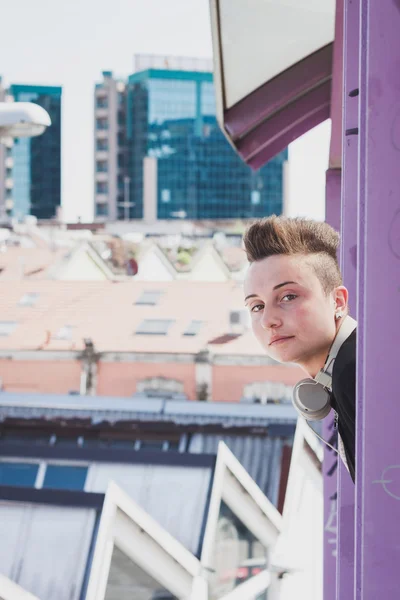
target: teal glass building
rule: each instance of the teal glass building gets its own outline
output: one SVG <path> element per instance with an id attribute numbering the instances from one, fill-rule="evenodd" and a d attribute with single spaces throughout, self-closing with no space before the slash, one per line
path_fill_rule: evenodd
<path id="1" fill-rule="evenodd" d="M 18 218 L 22 218 L 27 215 L 33 215 L 40 219 L 48 219 L 54 217 L 61 202 L 61 108 L 62 88 L 53 86 L 17 85 L 11 85 L 9 91 L 16 102 L 32 102 L 40 105 L 49 113 L 52 124 L 41 136 L 30 138 L 21 138 L 14 140 L 14 145 L 12 150 L 13 164 L 12 176 L 13 180 L 13 206 L 12 215 Z"/>
<path id="2" fill-rule="evenodd" d="M 256 173 L 245 165 L 226 140 L 217 123 L 212 73 L 151 69 L 130 75 L 127 86 L 126 115 L 127 169 L 130 181 L 130 218 L 143 218 L 143 162 L 146 156 L 155 158 L 157 165 L 157 219 L 187 218 L 192 219 L 223 219 L 260 217 L 282 212 L 283 196 L 283 164 L 287 159 L 287 151 L 282 152 Z M 118 217 L 123 218 L 122 212 Z"/>

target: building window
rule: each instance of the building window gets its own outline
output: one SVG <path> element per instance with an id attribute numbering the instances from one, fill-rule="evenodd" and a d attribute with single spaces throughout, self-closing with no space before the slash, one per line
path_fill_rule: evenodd
<path id="1" fill-rule="evenodd" d="M 42 487 L 50 489 L 83 490 L 85 484 L 88 468 L 79 466 L 55 465 L 48 465 L 46 471 Z"/>
<path id="2" fill-rule="evenodd" d="M 108 168 L 107 161 L 97 161 L 96 166 L 97 173 L 98 172 L 107 172 L 108 170 Z"/>
<path id="3" fill-rule="evenodd" d="M 37 475 L 39 469 L 39 465 L 34 463 L 4 462 L 0 463 L 0 485 L 18 486 L 29 487 L 34 487 Z"/>
<path id="4" fill-rule="evenodd" d="M 149 574 L 150 569 L 144 568 L 132 560 L 133 559 L 116 545 L 110 545 L 111 554 L 110 567 L 106 577 L 104 598 L 127 598 L 163 600 L 177 600 L 176 596 L 163 587 L 161 583 L 153 576 L 154 572 L 154 564 L 152 564 L 152 573 Z M 139 543 L 144 545 L 144 541 Z"/>
<path id="5" fill-rule="evenodd" d="M 0 321 L 0 336 L 2 337 L 6 337 L 12 333 L 15 329 L 17 325 L 17 323 L 13 321 Z"/>
<path id="6" fill-rule="evenodd" d="M 123 169 L 125 164 L 125 157 L 123 153 L 119 153 L 118 156 L 117 160 L 117 164 L 118 168 Z"/>
<path id="7" fill-rule="evenodd" d="M 203 321 L 197 320 L 192 320 L 188 327 L 183 334 L 185 336 L 194 336 L 198 334 L 201 327 L 203 323 Z"/>
<path id="8" fill-rule="evenodd" d="M 165 440 L 143 440 L 141 441 L 140 442 L 140 450 L 159 450 L 157 451 L 164 450 L 164 449 L 166 445 L 164 441 Z"/>
<path id="9" fill-rule="evenodd" d="M 215 600 L 224 596 L 251 578 L 267 569 L 268 561 L 268 549 L 248 528 L 225 503 L 221 501 L 214 539 L 214 549 L 211 561 L 212 573 L 209 580 L 209 600 Z M 265 591 L 257 595 L 257 600 L 267 600 L 267 592 Z"/>
<path id="10" fill-rule="evenodd" d="M 137 386 L 137 391 L 142 393 L 146 393 L 172 394 L 170 393 L 178 394 L 182 394 L 184 391 L 184 386 L 183 382 L 165 377 L 160 376 L 158 377 L 152 377 L 148 378 L 138 381 Z"/>
<path id="11" fill-rule="evenodd" d="M 21 306 L 31 306 L 29 307 L 35 306 L 39 297 L 39 293 L 35 293 L 31 292 L 33 293 L 27 293 L 22 296 L 18 303 Z"/>
<path id="12" fill-rule="evenodd" d="M 164 189 L 162 190 L 161 191 L 161 201 L 164 203 L 166 203 L 170 202 L 171 198 L 171 193 L 169 189 Z"/>
<path id="13" fill-rule="evenodd" d="M 108 183 L 106 182 L 97 182 L 96 185 L 96 192 L 99 194 L 107 194 L 108 192 Z"/>
<path id="14" fill-rule="evenodd" d="M 136 334 L 161 335 L 167 335 L 168 331 L 170 327 L 174 322 L 174 320 L 168 319 L 144 319 L 136 331 Z"/>
<path id="15" fill-rule="evenodd" d="M 138 305 L 146 305 L 153 306 L 157 305 L 162 295 L 162 291 L 152 290 L 146 290 L 142 292 L 141 296 L 137 299 L 135 304 Z"/>
<path id="16" fill-rule="evenodd" d="M 99 108 L 108 108 L 108 100 L 107 96 L 98 96 L 96 102 L 96 107 Z"/>
<path id="17" fill-rule="evenodd" d="M 96 147 L 97 151 L 108 151 L 108 140 L 103 138 L 99 138 L 101 139 L 97 139 L 96 143 Z"/>
<path id="18" fill-rule="evenodd" d="M 97 204 L 96 205 L 96 216 L 100 217 L 107 216 L 108 216 L 108 205 L 106 204 L 101 203 Z"/>
<path id="19" fill-rule="evenodd" d="M 66 326 L 60 328 L 55 335 L 52 336 L 53 339 L 62 340 L 71 340 L 72 338 L 72 326 L 68 325 L 64 325 Z"/>
<path id="20" fill-rule="evenodd" d="M 292 400 L 293 386 L 287 385 L 283 383 L 270 381 L 262 381 L 260 382 L 253 382 L 244 386 L 242 400 L 240 401 L 244 402 L 264 404 L 290 404 Z"/>
<path id="21" fill-rule="evenodd" d="M 108 128 L 108 119 L 106 118 L 97 118 L 96 121 L 96 129 L 99 130 L 107 130 Z"/>

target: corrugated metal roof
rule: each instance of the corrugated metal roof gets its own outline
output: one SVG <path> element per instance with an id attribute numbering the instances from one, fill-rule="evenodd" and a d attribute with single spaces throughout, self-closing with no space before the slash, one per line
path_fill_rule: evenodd
<path id="1" fill-rule="evenodd" d="M 292 405 L 281 404 L 253 405 L 245 403 L 221 403 L 168 400 L 144 396 L 132 398 L 76 396 L 48 394 L 22 394 L 2 392 L 0 396 L 0 421 L 10 417 L 25 418 L 38 418 L 91 419 L 93 423 L 125 421 L 145 421 L 172 422 L 183 425 L 198 424 L 221 424 L 225 426 L 256 426 L 265 427 L 273 423 L 295 424 L 298 417 Z"/>
<path id="2" fill-rule="evenodd" d="M 192 436 L 189 446 L 189 452 L 198 453 L 206 453 L 217 454 L 218 442 L 223 441 L 228 447 L 272 503 L 277 507 L 281 470 L 282 454 L 284 445 L 292 444 L 292 437 L 285 440 L 279 438 L 246 436 L 224 435 L 216 435 L 199 433 Z"/>
<path id="3" fill-rule="evenodd" d="M 224 441 L 229 448 L 274 505 L 277 506 L 281 468 L 283 447 L 292 443 L 297 416 L 292 405 L 253 405 L 245 403 L 218 403 L 153 399 L 146 397 L 126 398 L 0 393 L 0 421 L 10 418 L 54 420 L 63 419 L 67 420 L 86 419 L 91 420 L 92 424 L 103 422 L 113 423 L 127 421 L 175 423 L 177 425 L 219 425 L 227 434 L 195 433 L 189 435 L 188 453 L 203 453 L 216 455 L 219 441 Z M 256 436 L 248 435 L 235 435 L 234 427 L 249 427 L 269 430 Z"/>

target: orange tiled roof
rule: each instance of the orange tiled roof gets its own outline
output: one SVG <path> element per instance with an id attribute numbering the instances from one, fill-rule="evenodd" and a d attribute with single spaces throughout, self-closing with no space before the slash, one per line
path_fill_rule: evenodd
<path id="1" fill-rule="evenodd" d="M 108 281 L 90 282 L 23 279 L 6 286 L 0 284 L 0 321 L 17 322 L 15 329 L 7 336 L 0 336 L 0 349 L 15 349 L 78 350 L 83 348 L 83 338 L 91 338 L 98 351 L 181 353 L 196 353 L 205 348 L 210 341 L 232 332 L 229 323 L 229 311 L 244 309 L 242 288 L 237 282 L 231 281 L 216 283 L 177 281 L 159 283 L 127 281 L 115 282 Z M 247 331 L 244 335 L 232 340 L 211 346 L 216 353 L 258 355 L 264 354 L 251 332 Z M 144 319 L 169 319 L 173 321 L 166 335 L 140 335 L 134 333 Z M 154 306 L 134 304 L 145 290 L 160 290 L 162 294 L 158 304 Z M 20 306 L 19 302 L 23 295 L 29 293 L 38 293 L 36 306 Z M 185 336 L 184 332 L 193 320 L 203 322 L 196 336 Z M 54 339 L 57 333 L 66 326 L 70 326 L 70 339 Z"/>
<path id="2" fill-rule="evenodd" d="M 49 269 L 59 260 L 67 254 L 69 250 L 65 248 L 57 249 L 53 251 L 48 247 L 44 246 L 31 248 L 26 248 L 18 247 L 8 247 L 5 252 L 0 252 L 0 282 L 21 280 L 22 276 L 30 279 L 43 278 L 47 278 Z"/>

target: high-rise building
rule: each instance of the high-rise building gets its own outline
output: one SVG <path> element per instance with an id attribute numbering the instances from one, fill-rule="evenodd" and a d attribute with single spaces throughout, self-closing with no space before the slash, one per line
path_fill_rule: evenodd
<path id="1" fill-rule="evenodd" d="M 125 109 L 126 104 L 125 97 L 125 82 L 115 79 L 111 71 L 103 71 L 103 82 L 96 84 L 95 90 L 95 149 L 94 153 L 95 161 L 94 169 L 95 177 L 95 218 L 115 220 L 122 217 L 128 206 L 124 206 L 128 179 L 123 180 L 127 175 L 125 171 L 125 162 L 126 158 L 125 145 L 126 116 Z"/>
<path id="2" fill-rule="evenodd" d="M 61 87 L 27 85 L 11 85 L 8 91 L 8 100 L 19 102 L 32 102 L 40 105 L 48 112 L 51 118 L 52 124 L 41 136 L 30 138 L 22 138 L 16 139 L 5 147 L 5 173 L 3 191 L 4 201 L 2 205 L 7 215 L 22 218 L 28 215 L 33 215 L 40 219 L 47 219 L 56 216 L 57 210 L 61 203 L 61 99 L 62 91 Z"/>
<path id="3" fill-rule="evenodd" d="M 12 186 L 13 188 L 12 171 L 13 162 L 12 155 L 12 149 L 13 141 L 10 137 L 6 139 L 2 139 L 0 143 L 0 222 L 5 221 L 12 211 L 13 204 L 12 197 Z M 5 102 L 10 100 L 6 89 L 0 75 L 0 102 Z"/>
<path id="4" fill-rule="evenodd" d="M 135 218 L 150 222 L 156 219 L 211 219 L 254 218 L 282 212 L 284 189 L 284 165 L 287 159 L 287 151 L 282 152 L 256 173 L 243 163 L 221 132 L 217 122 L 212 73 L 196 69 L 192 59 L 190 63 L 192 70 L 184 70 L 188 65 L 178 68 L 168 60 L 163 63 L 169 68 L 145 68 L 129 77 L 126 85 L 113 79 L 110 73 L 104 74 L 104 82 L 96 87 L 96 138 L 95 213 L 98 218 L 119 219 Z M 146 56 L 140 67 L 145 67 L 148 60 Z M 119 83 L 121 92 L 115 91 Z"/>
<path id="5" fill-rule="evenodd" d="M 255 173 L 241 161 L 222 134 L 216 120 L 213 80 L 212 73 L 151 69 L 129 76 L 127 99 L 127 132 L 131 178 L 132 216 L 136 218 L 149 217 L 156 212 L 157 218 L 164 219 L 184 216 L 191 219 L 219 219 L 260 217 L 275 212 L 280 213 L 282 208 L 283 163 L 286 159 L 286 153 L 281 153 L 262 169 Z"/>

